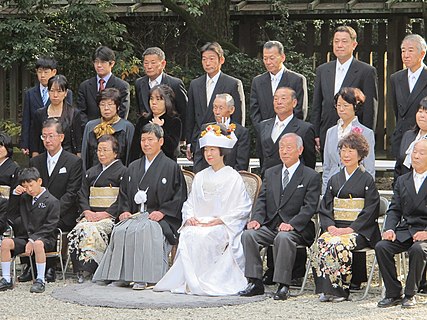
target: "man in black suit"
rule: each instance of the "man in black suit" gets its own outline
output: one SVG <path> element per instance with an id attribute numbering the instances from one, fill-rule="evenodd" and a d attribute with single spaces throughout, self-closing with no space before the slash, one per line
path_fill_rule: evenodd
<path id="1" fill-rule="evenodd" d="M 313 101 L 311 111 L 310 122 L 315 126 L 316 142 L 316 146 L 322 153 L 323 149 L 327 130 L 336 124 L 339 118 L 335 109 L 334 98 L 335 94 L 343 87 L 355 87 L 360 89 L 364 94 L 366 98 L 364 105 L 356 114 L 359 120 L 362 124 L 375 131 L 378 105 L 378 94 L 376 69 L 366 63 L 359 61 L 353 57 L 353 52 L 357 45 L 357 35 L 354 29 L 348 26 L 340 26 L 335 30 L 333 40 L 333 52 L 337 59 L 333 61 L 323 64 L 316 69 L 316 75 L 314 87 Z"/>
<path id="2" fill-rule="evenodd" d="M 159 84 L 165 84 L 172 88 L 175 94 L 175 108 L 181 119 L 181 123 L 185 125 L 185 118 L 187 107 L 188 98 L 187 97 L 187 93 L 182 80 L 171 76 L 165 73 L 164 70 L 166 65 L 165 54 L 159 47 L 150 47 L 145 50 L 143 54 L 143 64 L 145 76 L 137 79 L 135 83 L 136 97 L 138 109 L 138 115 L 140 116 L 145 113 L 152 113 L 149 104 L 149 95 L 150 89 Z M 185 126 L 182 131 L 182 140 L 185 140 Z"/>
<path id="3" fill-rule="evenodd" d="M 422 139 L 415 144 L 411 157 L 413 171 L 398 177 L 394 189 L 394 194 L 389 208 L 387 212 L 382 241 L 378 242 L 375 249 L 377 259 L 386 290 L 385 298 L 378 302 L 378 307 L 388 307 L 400 304 L 405 308 L 417 306 L 415 297 L 422 278 L 423 271 L 426 266 L 427 256 L 427 183 L 426 179 L 427 173 L 427 139 Z M 397 276 L 394 255 L 405 251 L 409 254 L 409 267 L 403 299 L 402 298 L 402 285 Z"/>
<path id="4" fill-rule="evenodd" d="M 30 166 L 37 168 L 40 173 L 43 182 L 43 186 L 55 197 L 60 200 L 60 218 L 57 226 L 62 230 L 66 232 L 71 231 L 76 224 L 76 219 L 78 216 L 78 202 L 77 193 L 81 187 L 82 173 L 82 160 L 77 156 L 62 149 L 61 143 L 64 138 L 64 136 L 61 124 L 57 119 L 49 118 L 43 123 L 42 134 L 43 143 L 46 151 L 30 160 Z M 47 280 L 49 282 L 54 279 L 54 272 L 48 269 Z M 25 279 L 26 274 L 24 273 L 19 280 Z"/>
<path id="5" fill-rule="evenodd" d="M 95 51 L 93 57 L 93 62 L 95 70 L 97 74 L 96 77 L 91 78 L 84 81 L 80 84 L 78 93 L 77 106 L 81 111 L 83 125 L 89 121 L 100 117 L 99 108 L 96 99 L 98 92 L 103 90 L 106 88 L 115 88 L 120 91 L 121 103 L 119 107 L 118 114 L 122 119 L 127 119 L 130 106 L 130 97 L 129 84 L 125 81 L 113 75 L 112 70 L 115 64 L 115 55 L 113 50 L 105 46 L 100 46 Z"/>
<path id="6" fill-rule="evenodd" d="M 403 40 L 401 46 L 401 55 L 402 61 L 405 65 L 406 69 L 401 70 L 391 75 L 390 79 L 391 85 L 391 99 L 396 121 L 396 126 L 391 139 L 391 143 L 393 155 L 397 158 L 399 155 L 399 151 L 403 134 L 408 130 L 412 129 L 416 125 L 416 121 L 415 117 L 419 107 L 421 99 L 427 96 L 427 67 L 424 65 L 423 60 L 426 54 L 427 47 L 426 42 L 422 37 L 416 34 L 409 34 Z"/>
<path id="7" fill-rule="evenodd" d="M 265 173 L 260 194 L 257 200 L 252 218 L 242 236 L 242 241 L 245 257 L 245 274 L 249 282 L 247 288 L 238 293 L 242 296 L 251 296 L 264 294 L 264 286 L 261 279 L 263 266 L 259 251 L 262 247 L 273 245 L 274 261 L 275 267 L 273 280 L 280 285 L 272 299 L 279 300 L 286 300 L 289 296 L 289 287 L 291 283 L 292 271 L 297 251 L 297 245 L 304 245 L 309 246 L 313 243 L 315 235 L 314 223 L 310 220 L 317 210 L 321 188 L 320 175 L 314 170 L 303 165 L 299 160 L 304 148 L 302 138 L 293 132 L 283 135 L 280 141 L 280 156 L 283 163 L 268 169 Z"/>
<path id="8" fill-rule="evenodd" d="M 304 149 L 302 155 L 303 164 L 314 169 L 316 162 L 314 131 L 313 125 L 297 118 L 293 112 L 298 104 L 296 93 L 292 88 L 286 87 L 278 87 L 273 98 L 273 103 L 275 116 L 258 124 L 257 132 L 258 143 L 261 148 L 261 154 L 260 158 L 261 168 L 261 175 L 263 175 L 267 169 L 281 163 L 279 152 L 279 145 L 280 137 L 287 133 L 293 132 L 302 137 Z"/>
<path id="9" fill-rule="evenodd" d="M 215 122 L 213 111 L 213 102 L 217 93 L 228 93 L 233 97 L 235 104 L 235 111 L 232 117 L 232 121 L 240 124 L 244 124 L 245 114 L 245 99 L 242 82 L 240 80 L 221 72 L 221 67 L 225 61 L 223 49 L 218 43 L 214 42 L 205 44 L 201 49 L 201 55 L 203 68 L 206 74 L 191 81 L 188 94 L 188 106 L 186 118 L 186 135 L 187 149 L 186 154 L 188 159 L 191 160 L 196 147 L 201 130 L 201 126 L 206 123 Z"/>
<path id="10" fill-rule="evenodd" d="M 34 137 L 31 135 L 34 117 L 37 110 L 50 104 L 47 85 L 50 78 L 56 75 L 57 71 L 57 61 L 50 57 L 42 57 L 36 60 L 35 69 L 38 81 L 37 85 L 27 90 L 24 97 L 21 128 L 20 145 L 22 151 L 25 155 L 29 155 L 29 150 L 32 149 L 34 139 L 38 139 L 38 137 Z M 69 104 L 72 105 L 73 100 L 71 91 L 69 89 L 66 99 Z"/>
<path id="11" fill-rule="evenodd" d="M 252 82 L 250 98 L 250 105 L 251 119 L 254 126 L 264 120 L 269 119 L 275 116 L 273 105 L 273 95 L 277 88 L 282 87 L 288 87 L 293 89 L 296 93 L 298 103 L 294 110 L 294 115 L 299 119 L 305 119 L 307 112 L 308 99 L 307 90 L 307 82 L 305 76 L 287 69 L 283 64 L 286 58 L 283 45 L 278 41 L 269 41 L 264 44 L 263 51 L 263 61 L 267 72 L 255 77 Z"/>
<path id="12" fill-rule="evenodd" d="M 231 121 L 231 116 L 235 110 L 233 97 L 229 94 L 226 93 L 222 94 L 217 94 L 213 104 L 213 110 L 215 117 L 216 123 L 220 123 L 225 124 L 229 129 L 230 126 L 235 127 L 234 132 L 238 140 L 232 149 L 228 151 L 224 158 L 224 163 L 238 171 L 243 170 L 247 171 L 249 166 L 249 159 L 250 141 L 249 130 L 241 125 Z M 196 173 L 208 167 L 209 166 L 204 157 L 198 140 L 194 157 L 193 172 Z"/>

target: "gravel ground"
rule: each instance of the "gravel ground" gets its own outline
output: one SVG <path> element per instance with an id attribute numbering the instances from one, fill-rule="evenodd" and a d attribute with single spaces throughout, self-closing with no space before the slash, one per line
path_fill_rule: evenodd
<path id="1" fill-rule="evenodd" d="M 29 294 L 30 283 L 20 283 L 14 290 L 0 293 L 0 319 L 41 319 L 45 320 L 76 319 L 134 319 L 238 319 L 242 318 L 249 319 L 277 319 L 285 317 L 289 319 L 332 319 L 336 320 L 349 319 L 389 320 L 394 319 L 427 319 L 427 297 L 419 297 L 419 307 L 409 310 L 396 307 L 385 309 L 376 308 L 376 304 L 379 299 L 379 288 L 374 288 L 368 299 L 364 301 L 352 301 L 335 304 L 329 303 L 318 303 L 316 294 L 308 294 L 298 297 L 293 297 L 286 301 L 275 302 L 270 297 L 262 301 L 234 306 L 227 306 L 211 308 L 203 308 L 137 309 L 123 309 L 103 307 L 91 307 L 59 301 L 51 296 L 53 290 L 62 288 L 64 284 L 61 280 L 53 284 L 48 284 L 44 294 Z M 67 280 L 67 285 L 75 285 L 71 280 Z M 358 298 L 361 294 L 353 294 L 354 299 Z M 170 294 L 171 302 L 175 296 Z M 274 290 L 274 286 L 269 289 Z"/>

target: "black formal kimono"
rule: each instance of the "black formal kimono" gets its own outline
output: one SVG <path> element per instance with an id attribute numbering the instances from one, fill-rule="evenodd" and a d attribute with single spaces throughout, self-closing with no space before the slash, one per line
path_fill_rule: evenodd
<path id="1" fill-rule="evenodd" d="M 381 239 L 381 236 L 377 220 L 378 219 L 380 198 L 374 180 L 370 174 L 358 168 L 347 180 L 343 169 L 338 173 L 331 177 L 328 183 L 325 194 L 321 202 L 319 214 L 321 227 L 323 232 L 327 231 L 328 227 L 333 226 L 340 228 L 351 227 L 357 235 L 356 238 L 356 249 L 361 249 L 367 247 L 374 248 L 375 244 Z M 364 207 L 357 217 L 354 221 L 342 221 L 334 219 L 334 197 L 345 199 L 356 198 L 364 198 Z M 359 254 L 353 253 L 352 276 L 352 283 L 360 284 L 362 282 L 366 281 L 366 257 L 364 253 Z M 333 288 L 328 278 L 316 278 L 316 291 L 337 296 L 348 297 L 348 291 L 344 292 L 342 288 Z"/>
<path id="2" fill-rule="evenodd" d="M 3 234 L 8 224 L 7 221 L 7 212 L 8 202 L 6 198 L 0 197 L 0 234 Z"/>
<path id="3" fill-rule="evenodd" d="M 62 145 L 63 149 L 71 153 L 77 154 L 81 152 L 82 142 L 82 125 L 80 113 L 79 109 L 72 107 L 68 107 L 72 109 L 72 115 L 71 120 L 67 121 L 61 118 L 60 120 L 63 128 L 64 138 Z M 35 116 L 33 122 L 32 132 L 34 141 L 33 147 L 30 147 L 30 152 L 38 152 L 39 154 L 45 151 L 44 147 L 43 142 L 40 137 L 42 133 L 42 127 L 43 123 L 48 117 L 48 107 L 43 108 L 39 109 L 35 112 Z"/>
<path id="4" fill-rule="evenodd" d="M 0 165 L 0 185 L 11 186 L 13 182 L 15 173 L 16 169 L 17 171 L 18 166 L 11 158 L 7 158 L 4 163 Z"/>
<path id="5" fill-rule="evenodd" d="M 94 273 L 108 244 L 109 236 L 112 230 L 113 224 L 113 220 L 117 217 L 118 209 L 118 199 L 109 207 L 91 207 L 89 200 L 91 187 L 119 187 L 126 168 L 119 159 L 117 160 L 104 170 L 101 164 L 96 165 L 88 170 L 85 176 L 82 180 L 82 186 L 78 193 L 80 209 L 82 213 L 86 210 L 90 210 L 95 212 L 106 211 L 111 215 L 111 218 L 106 218 L 96 222 L 90 222 L 83 218 L 79 222 L 68 235 L 69 243 L 69 250 L 72 262 L 74 272 L 85 271 L 90 274 Z"/>
<path id="6" fill-rule="evenodd" d="M 0 211 L 2 216 L 0 219 L 0 233 L 2 233 L 8 224 L 11 223 L 13 228 L 17 227 L 17 224 L 20 224 L 21 218 L 19 214 L 19 201 L 20 197 L 12 194 L 13 189 L 17 186 L 17 178 L 19 170 L 19 166 L 9 157 L 0 167 L 0 186 L 7 186 L 11 188 L 8 194 L 0 194 L 0 199 L 2 199 L 2 202 Z"/>
<path id="7" fill-rule="evenodd" d="M 86 170 L 98 164 L 99 162 L 97 155 L 97 151 L 98 141 L 93 131 L 96 126 L 101 123 L 101 118 L 97 118 L 99 119 L 92 120 L 87 123 L 83 134 L 82 150 L 81 157 L 83 161 L 83 169 Z M 130 146 L 134 133 L 134 126 L 128 121 L 121 118 L 118 122 L 113 124 L 112 126 L 115 131 L 113 135 L 117 140 L 119 145 L 119 151 L 118 160 L 119 158 L 126 167 L 129 163 Z"/>
<path id="8" fill-rule="evenodd" d="M 164 132 L 164 143 L 162 147 L 162 151 L 166 154 L 165 155 L 175 161 L 177 160 L 177 155 L 179 143 L 181 135 L 182 126 L 181 121 L 178 116 L 170 116 L 166 114 L 162 114 L 159 118 L 164 121 L 162 128 Z M 130 155 L 130 162 L 134 161 L 138 159 L 143 155 L 140 142 L 141 137 L 142 129 L 146 124 L 153 120 L 153 116 L 154 115 L 150 114 L 146 117 L 143 116 L 139 118 L 135 127 L 135 131 L 132 142 L 131 146 Z"/>

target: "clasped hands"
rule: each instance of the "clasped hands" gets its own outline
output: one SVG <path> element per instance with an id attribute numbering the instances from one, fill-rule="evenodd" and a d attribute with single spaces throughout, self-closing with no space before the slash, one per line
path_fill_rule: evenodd
<path id="1" fill-rule="evenodd" d="M 90 210 L 86 210 L 83 212 L 84 216 L 88 222 L 97 222 L 104 219 L 109 218 L 111 218 L 111 215 L 107 212 L 106 211 L 96 212 Z"/>
<path id="2" fill-rule="evenodd" d="M 417 231 L 413 236 L 413 240 L 414 242 L 419 241 L 426 241 L 427 239 L 427 231 Z M 392 230 L 386 230 L 382 235 L 382 239 L 394 242 L 396 239 L 396 235 L 394 231 Z"/>
<path id="3" fill-rule="evenodd" d="M 354 231 L 353 229 L 349 227 L 343 228 L 338 228 L 334 226 L 329 226 L 327 229 L 328 232 L 333 236 L 340 236 L 353 233 Z"/>
<path id="4" fill-rule="evenodd" d="M 165 215 L 161 212 L 159 211 L 153 211 L 148 215 L 148 219 L 152 220 L 157 222 L 163 219 Z M 120 214 L 119 219 L 121 221 L 125 220 L 131 217 L 133 215 L 129 212 L 122 212 L 124 213 Z"/>
<path id="5" fill-rule="evenodd" d="M 185 224 L 188 226 L 196 226 L 207 227 L 224 224 L 222 220 L 220 218 L 216 218 L 208 222 L 200 222 L 197 218 L 193 217 L 192 217 L 188 219 Z"/>
<path id="6" fill-rule="evenodd" d="M 292 231 L 294 230 L 293 226 L 290 224 L 282 222 L 279 226 L 278 229 L 278 231 L 286 231 L 284 232 Z M 261 226 L 259 222 L 255 220 L 251 220 L 247 225 L 247 229 L 249 230 L 251 229 L 258 230 Z"/>

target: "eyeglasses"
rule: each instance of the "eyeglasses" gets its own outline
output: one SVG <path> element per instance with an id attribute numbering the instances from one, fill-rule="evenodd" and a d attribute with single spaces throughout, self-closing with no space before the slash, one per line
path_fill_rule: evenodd
<path id="1" fill-rule="evenodd" d="M 335 109 L 342 109 L 353 108 L 353 105 L 351 104 L 337 104 L 336 106 L 335 104 Z"/>
<path id="2" fill-rule="evenodd" d="M 42 135 L 40 136 L 41 140 L 45 141 L 47 140 L 51 140 L 61 135 L 59 134 L 55 134 L 57 135 L 51 134 L 49 135 Z"/>
<path id="3" fill-rule="evenodd" d="M 103 153 L 103 154 L 113 151 L 112 149 L 97 149 L 97 153 Z"/>
<path id="4" fill-rule="evenodd" d="M 107 104 L 101 103 L 100 102 L 99 107 L 104 109 L 108 109 L 112 110 L 112 109 L 116 108 L 116 105 L 112 103 L 113 104 Z"/>

